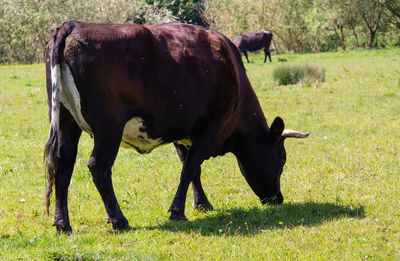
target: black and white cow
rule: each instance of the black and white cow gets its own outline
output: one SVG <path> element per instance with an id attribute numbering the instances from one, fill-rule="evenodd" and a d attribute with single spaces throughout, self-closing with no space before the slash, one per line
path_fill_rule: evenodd
<path id="1" fill-rule="evenodd" d="M 262 203 L 283 203 L 280 187 L 280 178 L 286 159 L 284 140 L 289 137 L 305 138 L 308 134 L 285 130 L 283 120 L 278 116 L 269 127 L 255 94 L 246 75 L 240 54 L 230 40 L 213 30 L 187 24 L 139 25 L 98 24 L 77 22 L 67 22 L 60 26 L 50 37 L 46 50 L 46 71 L 49 114 L 51 126 L 49 138 L 45 147 L 45 157 L 48 181 L 46 193 L 46 209 L 48 213 L 53 186 L 55 186 L 55 225 L 58 231 L 71 232 L 68 212 L 67 195 L 82 130 L 93 135 L 94 147 L 88 163 L 95 184 L 103 200 L 108 218 L 114 229 L 125 230 L 129 225 L 120 208 L 114 193 L 111 176 L 111 169 L 120 146 L 133 148 L 142 153 L 146 153 L 163 144 L 174 143 L 183 165 L 179 186 L 169 211 L 171 220 L 187 220 L 184 213 L 186 196 L 189 184 L 193 185 L 195 207 L 208 210 L 213 209 L 203 190 L 200 179 L 202 161 L 231 151 L 236 156 L 242 173 L 250 186 Z"/>

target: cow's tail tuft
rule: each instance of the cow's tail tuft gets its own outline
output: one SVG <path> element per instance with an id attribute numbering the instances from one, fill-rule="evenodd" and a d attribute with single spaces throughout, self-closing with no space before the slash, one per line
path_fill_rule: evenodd
<path id="1" fill-rule="evenodd" d="M 44 151 L 45 168 L 47 183 L 45 194 L 46 215 L 49 216 L 50 200 L 55 180 L 55 176 L 58 164 L 57 158 L 58 148 L 58 137 L 60 117 L 61 86 L 61 71 L 60 64 L 62 59 L 65 46 L 65 40 L 72 31 L 74 27 L 74 23 L 72 22 L 62 24 L 53 35 L 52 43 L 53 42 L 51 49 L 49 51 L 50 65 L 51 75 L 50 73 L 51 81 L 51 91 L 49 99 L 51 101 L 49 105 L 50 113 L 50 128 L 49 137 L 46 143 Z"/>

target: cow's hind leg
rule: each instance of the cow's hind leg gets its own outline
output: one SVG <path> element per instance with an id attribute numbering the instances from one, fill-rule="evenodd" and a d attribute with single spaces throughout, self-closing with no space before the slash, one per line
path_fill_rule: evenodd
<path id="1" fill-rule="evenodd" d="M 194 173 L 191 184 L 192 184 L 193 195 L 194 197 L 194 201 L 193 205 L 195 209 L 204 210 L 208 211 L 209 210 L 213 210 L 213 208 L 204 192 L 201 182 L 200 178 L 201 174 L 201 170 L 200 168 L 198 173 Z M 180 144 L 178 143 L 174 143 L 176 149 L 182 163 L 184 163 L 184 161 L 187 156 L 188 150 L 185 145 Z"/>
<path id="2" fill-rule="evenodd" d="M 123 127 L 115 124 L 102 124 L 103 128 L 99 128 L 100 130 L 94 134 L 94 149 L 87 165 L 92 173 L 93 180 L 102 198 L 108 217 L 107 222 L 112 224 L 113 229 L 122 230 L 130 229 L 129 228 L 128 220 L 124 216 L 120 208 L 115 195 L 112 183 L 112 173 L 111 169 L 117 154 L 120 145 Z"/>
<path id="3" fill-rule="evenodd" d="M 59 145 L 57 153 L 57 170 L 55 174 L 55 213 L 53 226 L 56 226 L 58 232 L 70 232 L 72 231 L 69 220 L 67 196 L 68 198 L 68 189 L 73 171 L 75 161 L 77 152 L 78 142 L 81 134 L 81 130 L 76 123 L 71 115 L 64 106 L 61 106 L 60 111 L 60 125 L 58 135 L 58 139 Z"/>

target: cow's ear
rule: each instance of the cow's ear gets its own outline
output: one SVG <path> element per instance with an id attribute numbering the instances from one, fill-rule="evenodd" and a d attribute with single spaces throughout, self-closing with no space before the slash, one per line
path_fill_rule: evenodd
<path id="1" fill-rule="evenodd" d="M 276 117 L 273 122 L 270 128 L 270 133 L 272 141 L 274 142 L 278 141 L 281 137 L 282 134 L 284 130 L 284 123 L 281 117 Z"/>

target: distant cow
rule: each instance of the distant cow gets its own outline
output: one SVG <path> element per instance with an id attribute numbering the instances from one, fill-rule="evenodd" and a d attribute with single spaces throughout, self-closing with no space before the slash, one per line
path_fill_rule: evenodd
<path id="1" fill-rule="evenodd" d="M 271 41 L 273 41 L 273 34 L 270 32 L 253 32 L 251 33 L 247 33 L 236 36 L 233 40 L 233 42 L 237 47 L 240 51 L 242 53 L 243 53 L 249 64 L 248 54 L 247 56 L 247 51 L 256 51 L 261 49 L 264 48 L 265 57 L 264 60 L 264 64 L 266 61 L 267 55 L 268 57 L 270 62 L 272 62 L 271 57 L 270 51 L 269 50 Z"/>
<path id="2" fill-rule="evenodd" d="M 60 26 L 49 39 L 46 50 L 46 69 L 48 104 L 50 120 L 50 133 L 45 148 L 46 170 L 47 174 L 46 209 L 48 214 L 51 192 L 55 185 L 55 210 L 54 225 L 58 231 L 71 232 L 67 202 L 68 189 L 77 153 L 78 143 L 82 130 L 92 135 L 94 139 L 94 147 L 87 165 L 104 203 L 108 216 L 108 221 L 114 229 L 123 230 L 129 228 L 128 222 L 122 213 L 113 190 L 111 170 L 120 146 L 136 149 L 140 153 L 148 153 L 158 146 L 173 142 L 183 165 L 179 186 L 169 210 L 171 220 L 186 220 L 184 212 L 188 185 L 192 182 L 195 208 L 210 210 L 212 206 L 207 199 L 200 181 L 201 167 L 203 160 L 230 152 L 236 156 L 241 171 L 250 186 L 262 203 L 283 203 L 280 187 L 280 178 L 286 159 L 284 140 L 289 137 L 305 138 L 308 134 L 285 130 L 283 120 L 277 117 L 269 128 L 256 96 L 249 82 L 238 50 L 226 37 L 212 30 L 197 26 L 175 23 L 160 25 L 126 25 L 67 22 Z"/>

